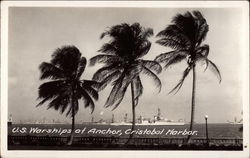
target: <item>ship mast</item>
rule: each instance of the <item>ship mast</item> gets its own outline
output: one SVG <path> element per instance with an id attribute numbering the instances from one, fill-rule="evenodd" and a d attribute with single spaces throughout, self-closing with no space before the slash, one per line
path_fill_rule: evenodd
<path id="1" fill-rule="evenodd" d="M 9 122 L 12 122 L 12 114 L 10 114 L 9 117 Z"/>
<path id="2" fill-rule="evenodd" d="M 129 114 L 125 113 L 124 120 L 124 122 L 127 122 L 128 115 Z"/>
<path id="3" fill-rule="evenodd" d="M 114 123 L 115 120 L 114 115 L 113 113 L 112 116 L 112 121 L 110 122 Z"/>
<path id="4" fill-rule="evenodd" d="M 10 114 L 8 121 L 8 125 L 12 125 L 12 114 Z"/>
<path id="5" fill-rule="evenodd" d="M 158 108 L 157 119 L 158 120 L 160 120 L 161 116 L 160 108 Z"/>

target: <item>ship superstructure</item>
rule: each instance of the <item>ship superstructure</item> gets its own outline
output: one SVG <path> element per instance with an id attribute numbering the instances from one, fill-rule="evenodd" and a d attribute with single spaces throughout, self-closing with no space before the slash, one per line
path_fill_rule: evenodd
<path id="1" fill-rule="evenodd" d="M 154 118 L 145 118 L 141 116 L 137 119 L 136 118 L 136 123 L 134 124 L 139 125 L 183 125 L 185 124 L 182 119 L 180 119 L 177 121 L 172 120 L 162 117 L 161 114 L 160 108 L 158 108 L 157 113 L 158 114 L 152 117 Z M 128 115 L 126 112 L 124 119 L 124 121 L 120 122 L 115 122 L 114 114 L 112 114 L 112 119 L 111 123 L 109 123 L 107 124 L 113 125 L 117 125 L 115 126 L 122 125 L 131 125 L 132 123 L 133 122 L 128 122 L 127 119 Z"/>

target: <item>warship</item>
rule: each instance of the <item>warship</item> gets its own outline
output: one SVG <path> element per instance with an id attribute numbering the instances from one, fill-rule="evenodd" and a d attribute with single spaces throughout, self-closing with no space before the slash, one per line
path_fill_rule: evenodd
<path id="1" fill-rule="evenodd" d="M 140 117 L 136 119 L 136 123 L 135 124 L 140 126 L 144 126 L 144 125 L 148 126 L 159 125 L 185 125 L 184 121 L 181 119 L 180 119 L 177 121 L 172 120 L 162 117 L 161 114 L 160 108 L 158 108 L 158 112 L 157 115 L 152 118 L 143 118 L 141 115 Z M 112 116 L 111 122 L 106 122 L 103 120 L 100 121 L 96 124 L 111 125 L 117 126 L 124 125 L 132 125 L 132 122 L 129 122 L 127 118 L 128 118 L 128 114 L 126 113 L 123 121 L 119 122 L 115 122 L 114 115 L 113 113 Z"/>

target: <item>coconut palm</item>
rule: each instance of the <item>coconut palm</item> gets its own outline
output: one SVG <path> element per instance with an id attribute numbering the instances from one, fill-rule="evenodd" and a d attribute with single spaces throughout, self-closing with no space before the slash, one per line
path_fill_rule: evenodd
<path id="1" fill-rule="evenodd" d="M 59 111 L 62 115 L 66 110 L 66 116 L 70 116 L 72 119 L 71 135 L 69 140 L 68 145 L 72 144 L 75 126 L 75 116 L 79 109 L 79 105 L 78 100 L 83 98 L 85 108 L 90 107 L 93 113 L 95 107 L 94 100 L 98 100 L 98 93 L 96 89 L 98 85 L 96 81 L 80 79 L 85 69 L 86 65 L 86 58 L 81 56 L 81 52 L 74 46 L 64 46 L 61 48 L 56 49 L 52 55 L 52 58 L 50 62 L 42 62 L 39 68 L 41 72 L 40 80 L 48 79 L 51 80 L 40 85 L 39 90 L 38 98 L 43 100 L 36 106 L 43 105 L 46 101 L 50 101 L 47 109 L 53 108 Z"/>
<path id="2" fill-rule="evenodd" d="M 205 71 L 209 67 L 215 73 L 221 83 L 221 76 L 218 68 L 212 61 L 208 59 L 209 50 L 209 46 L 205 44 L 203 46 L 202 43 L 206 37 L 209 27 L 205 19 L 202 14 L 198 11 L 193 11 L 192 13 L 188 12 L 184 14 L 177 14 L 173 19 L 171 24 L 167 26 L 164 30 L 160 31 L 157 35 L 160 39 L 155 42 L 163 46 L 169 47 L 173 49 L 173 51 L 168 52 L 158 55 L 155 60 L 156 61 L 164 64 L 164 68 L 167 68 L 172 65 L 180 62 L 186 59 L 187 63 L 187 67 L 183 73 L 183 75 L 181 79 L 175 87 L 170 92 L 176 92 L 180 89 L 183 84 L 186 77 L 187 77 L 191 70 L 193 71 L 193 80 L 192 93 L 191 114 L 191 118 L 189 131 L 193 129 L 194 116 L 195 108 L 195 102 L 196 80 L 196 62 L 203 62 L 203 64 L 206 64 Z M 188 135 L 187 142 L 189 142 L 191 136 Z"/>
<path id="3" fill-rule="evenodd" d="M 97 71 L 93 76 L 93 79 L 101 83 L 100 90 L 104 89 L 111 82 L 112 89 L 106 102 L 105 107 L 113 106 L 113 109 L 117 108 L 121 102 L 129 85 L 130 85 L 132 98 L 132 132 L 135 127 L 135 108 L 138 103 L 139 98 L 143 92 L 143 86 L 141 80 L 140 74 L 145 74 L 151 77 L 155 82 L 160 91 L 161 85 L 161 80 L 155 75 L 160 73 L 162 69 L 160 65 L 156 61 L 140 59 L 148 53 L 151 46 L 151 42 L 147 39 L 154 34 L 152 28 L 145 28 L 141 27 L 139 23 L 135 23 L 131 25 L 124 23 L 122 24 L 113 26 L 108 30 L 101 34 L 101 39 L 108 35 L 111 39 L 109 42 L 105 43 L 98 52 L 103 53 L 91 58 L 90 63 L 92 66 L 99 62 L 105 65 Z M 132 139 L 133 134 L 131 134 L 129 138 L 127 143 Z"/>

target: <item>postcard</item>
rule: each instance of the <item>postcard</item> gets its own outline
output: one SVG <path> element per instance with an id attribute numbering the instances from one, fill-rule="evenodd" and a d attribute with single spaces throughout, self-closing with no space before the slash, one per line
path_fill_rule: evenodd
<path id="1" fill-rule="evenodd" d="M 249 157 L 249 25 L 249 3 L 245 1 L 233 2 L 227 1 L 86 1 L 3 1 L 1 7 L 1 143 L 1 158 L 52 157 L 162 157 L 220 157 L 245 158 Z"/>

